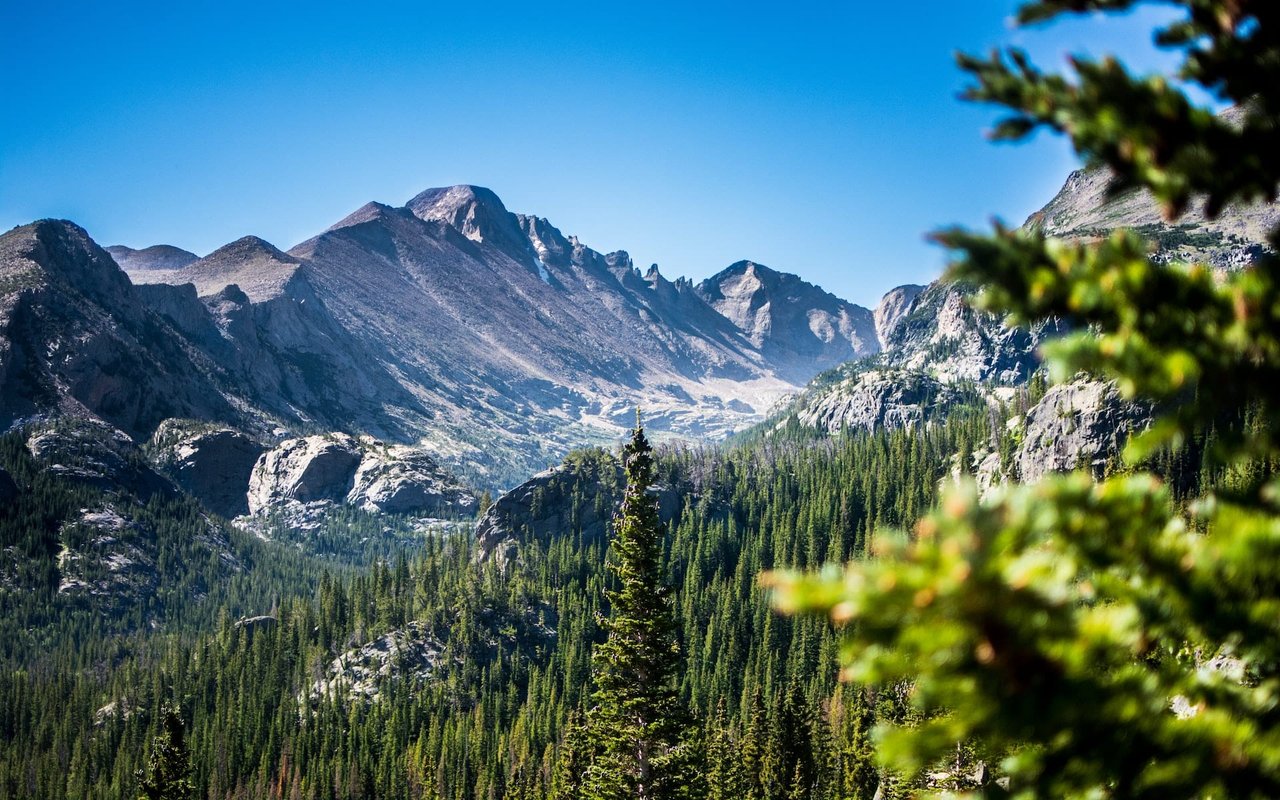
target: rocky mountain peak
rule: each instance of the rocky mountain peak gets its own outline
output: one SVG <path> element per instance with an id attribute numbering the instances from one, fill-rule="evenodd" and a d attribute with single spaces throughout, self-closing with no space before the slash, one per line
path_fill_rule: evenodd
<path id="1" fill-rule="evenodd" d="M 778 284 L 781 274 L 770 268 L 745 259 L 734 263 L 703 283 L 710 293 L 718 290 L 722 295 L 742 296 L 756 293 Z"/>
<path id="2" fill-rule="evenodd" d="M 264 440 L 267 430 L 299 434 L 321 428 L 422 446 L 452 467 L 492 486 L 546 463 L 542 447 L 559 449 L 609 439 L 629 423 L 637 403 L 649 410 L 656 429 L 689 436 L 720 436 L 741 427 L 824 368 L 878 349 L 870 313 L 799 279 L 746 260 L 729 268 L 705 294 L 688 279 L 671 280 L 656 267 L 639 268 L 625 251 L 598 252 L 539 216 L 512 214 L 491 190 L 469 185 L 424 191 L 401 208 L 368 202 L 336 224 L 285 253 L 258 237 L 244 237 L 177 269 L 142 263 L 129 272 L 133 286 L 104 252 L 101 262 L 122 286 L 120 303 L 103 303 L 103 319 L 129 305 L 140 337 L 169 348 L 174 373 L 197 372 L 183 401 L 163 410 L 147 407 L 140 391 L 129 395 L 130 413 L 115 424 L 148 437 L 162 418 L 181 417 L 232 425 Z M 75 396 L 96 397 L 145 383 L 136 377 L 108 382 L 107 365 L 94 361 Z M 209 384 L 221 386 L 239 411 L 200 412 Z M 751 314 L 727 315 L 706 299 L 739 297 Z M 227 444 L 214 436 L 205 453 Z M 396 470 L 427 474 L 412 464 Z"/>
<path id="3" fill-rule="evenodd" d="M 149 433 L 162 418 L 179 415 L 222 420 L 233 413 L 221 391 L 204 375 L 177 341 L 177 333 L 144 306 L 136 289 L 107 252 L 96 245 L 83 229 L 67 221 L 46 220 L 17 228 L 0 237 L 0 427 L 31 414 L 56 412 L 84 418 L 96 415 L 132 435 Z"/>
<path id="4" fill-rule="evenodd" d="M 81 292 L 100 297 L 110 297 L 117 300 L 127 294 L 129 281 L 107 252 L 97 245 L 83 228 L 69 221 L 46 219 L 12 229 L 0 238 L 0 276 L 7 278 L 6 282 L 19 287 L 29 283 L 37 283 L 41 274 Z"/>
<path id="5" fill-rule="evenodd" d="M 283 263 L 300 263 L 299 260 L 283 252 L 269 242 L 257 236 L 249 235 L 228 243 L 199 261 L 205 264 L 211 264 L 250 259 L 263 258 Z"/>
<path id="6" fill-rule="evenodd" d="M 499 197 L 490 189 L 469 185 L 459 185 L 448 187 L 428 189 L 411 199 L 405 206 L 422 220 L 444 222 L 475 242 L 490 243 L 518 257 L 528 251 L 529 245 L 515 215 L 508 211 Z"/>
<path id="7" fill-rule="evenodd" d="M 127 272 L 133 270 L 150 270 L 154 269 L 169 270 L 181 269 L 199 259 L 198 255 L 172 245 L 160 244 L 139 249 L 135 249 L 122 245 L 115 245 L 105 248 L 119 266 Z"/>
<path id="8" fill-rule="evenodd" d="M 1055 237 L 1082 239 L 1097 239 L 1119 228 L 1129 228 L 1149 241 L 1156 261 L 1198 263 L 1225 270 L 1239 269 L 1254 263 L 1270 250 L 1269 233 L 1280 221 L 1280 204 L 1263 201 L 1230 204 L 1213 219 L 1206 216 L 1202 199 L 1194 199 L 1184 214 L 1175 220 L 1166 220 L 1160 205 L 1148 190 L 1118 187 L 1113 172 L 1103 166 L 1098 166 L 1072 172 L 1054 198 L 1025 221 L 1024 227 Z M 1235 106 L 1220 113 L 1221 118 L 1234 125 L 1243 125 L 1245 110 Z"/>
<path id="9" fill-rule="evenodd" d="M 303 263 L 300 259 L 283 252 L 270 243 L 256 236 L 245 236 L 178 270 L 155 269 L 130 271 L 130 278 L 138 284 L 165 283 L 176 285 L 190 283 L 195 285 L 198 293 L 202 297 L 218 294 L 231 285 L 237 285 L 252 302 L 262 302 L 280 295 Z"/>
<path id="10" fill-rule="evenodd" d="M 735 263 L 699 284 L 695 290 L 711 307 L 735 324 L 770 360 L 811 364 L 815 361 L 824 368 L 855 358 L 874 353 L 880 349 L 871 312 L 841 299 L 794 275 L 779 272 L 761 264 L 743 260 Z M 793 379 L 807 380 L 797 373 Z"/>
<path id="11" fill-rule="evenodd" d="M 325 232 L 330 232 L 372 221 L 386 218 L 404 213 L 404 209 L 399 209 L 374 201 L 370 201 L 328 228 Z"/>

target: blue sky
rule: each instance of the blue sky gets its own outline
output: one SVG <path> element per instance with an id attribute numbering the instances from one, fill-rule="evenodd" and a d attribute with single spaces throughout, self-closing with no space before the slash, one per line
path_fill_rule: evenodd
<path id="1" fill-rule="evenodd" d="M 73 218 L 103 244 L 174 244 L 202 254 L 245 234 L 257 234 L 285 249 L 316 233 L 370 199 L 399 205 L 426 187 L 470 182 L 494 189 L 511 210 L 539 214 L 598 250 L 627 249 L 642 267 L 657 261 L 665 274 L 703 278 L 744 257 L 799 274 L 848 299 L 870 305 L 892 286 L 936 278 L 944 255 L 922 235 L 944 224 L 983 225 L 992 215 L 1018 222 L 1052 197 L 1076 162 L 1063 141 L 1043 136 L 1028 146 L 993 146 L 982 138 L 995 113 L 954 99 L 964 82 L 952 54 L 1014 43 L 1028 47 L 1043 66 L 1058 66 L 1067 52 L 1119 51 L 1142 71 L 1171 63 L 1149 45 L 1153 12 L 1116 20 L 1089 20 L 1028 32 L 1009 28 L 1014 3 L 994 0 L 764 4 L 585 4 L 382 2 L 356 4 L 267 2 L 113 3 L 5 0 L 0 13 L 0 230 L 41 217 Z"/>

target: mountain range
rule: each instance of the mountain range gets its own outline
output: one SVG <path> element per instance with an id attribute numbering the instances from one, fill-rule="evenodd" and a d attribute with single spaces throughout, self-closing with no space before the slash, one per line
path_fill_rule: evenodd
<path id="1" fill-rule="evenodd" d="M 540 217 L 511 213 L 493 191 L 469 185 L 426 190 L 399 208 L 372 202 L 286 252 L 249 235 L 202 257 L 170 245 L 101 248 L 74 222 L 43 220 L 0 235 L 0 426 L 57 414 L 98 419 L 144 443 L 168 420 L 193 420 L 237 431 L 263 451 L 297 436 L 340 434 L 411 448 L 415 460 L 430 457 L 474 486 L 507 487 L 563 457 L 573 447 L 616 440 L 642 408 L 648 428 L 665 435 L 715 440 L 768 419 L 773 427 L 792 421 L 827 430 L 913 424 L 975 393 L 997 399 L 1035 372 L 1039 343 L 1062 328 L 1053 322 L 1022 330 L 969 306 L 966 288 L 939 282 L 894 288 L 871 310 L 849 303 L 798 277 L 749 261 L 739 261 L 700 283 L 636 268 L 627 252 L 599 253 Z M 1192 212 L 1176 225 L 1165 224 L 1149 195 L 1114 193 L 1105 171 L 1074 172 L 1055 198 L 1026 221 L 1025 228 L 1065 237 L 1096 237 L 1117 226 L 1132 227 L 1149 238 L 1159 259 L 1199 258 L 1226 270 L 1248 264 L 1269 248 L 1262 234 L 1280 215 L 1272 203 L 1230 209 L 1214 221 Z"/>
<path id="2" fill-rule="evenodd" d="M 757 421 L 818 372 L 881 349 L 873 313 L 798 278 L 752 262 L 739 262 L 697 285 L 686 279 L 667 280 L 655 265 L 642 273 L 625 252 L 598 253 L 539 217 L 510 213 L 492 191 L 469 185 L 424 191 L 399 208 L 371 202 L 287 252 L 249 235 L 200 258 L 173 246 L 101 248 L 80 228 L 66 221 L 40 221 L 0 236 L 0 273 L 3 277 L 0 425 L 52 408 L 87 413 L 143 439 L 169 417 L 215 420 L 269 440 L 290 433 L 338 431 L 421 445 L 480 483 L 501 484 L 557 460 L 574 445 L 616 439 L 642 407 L 649 427 L 673 435 L 716 439 Z"/>

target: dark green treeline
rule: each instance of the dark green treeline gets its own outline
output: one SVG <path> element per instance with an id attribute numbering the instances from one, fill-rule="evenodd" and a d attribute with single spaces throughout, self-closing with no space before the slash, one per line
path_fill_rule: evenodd
<path id="1" fill-rule="evenodd" d="M 592 648 L 603 639 L 606 538 L 572 524 L 555 536 L 525 541 L 505 558 L 483 558 L 468 535 L 431 539 L 410 553 L 377 562 L 372 568 L 315 577 L 313 561 L 298 561 L 292 595 L 284 590 L 274 610 L 279 624 L 236 625 L 229 613 L 202 630 L 175 621 L 157 633 L 112 634 L 91 625 L 78 637 L 54 636 L 44 652 L 8 652 L 0 681 L 0 797 L 133 797 L 166 701 L 184 709 L 195 786 L 204 797 L 399 798 L 449 799 L 573 797 L 573 754 L 589 704 Z M 906 714 L 904 698 L 891 686 L 872 692 L 838 684 L 835 635 L 823 619 L 778 617 L 757 582 L 760 572 L 779 566 L 810 567 L 862 556 L 875 529 L 906 528 L 929 507 L 963 455 L 989 447 L 1003 420 L 982 407 L 926 429 L 825 438 L 791 429 L 725 450 L 664 449 L 656 462 L 657 484 L 680 490 L 661 563 L 673 600 L 682 656 L 680 694 L 703 727 L 704 771 L 712 798 L 870 798 L 877 784 L 868 732 L 877 717 Z M 374 698 L 316 686 L 337 654 L 413 622 L 441 648 L 429 680 L 383 680 Z M 575 454 L 549 502 L 596 503 L 607 517 L 621 495 L 615 455 L 592 450 Z"/>

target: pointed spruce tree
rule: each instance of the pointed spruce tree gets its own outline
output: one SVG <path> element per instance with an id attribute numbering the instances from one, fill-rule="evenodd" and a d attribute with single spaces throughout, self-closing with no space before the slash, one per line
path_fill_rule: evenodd
<path id="1" fill-rule="evenodd" d="M 190 761 L 185 739 L 185 728 L 181 716 L 173 706 L 166 704 L 163 708 L 159 731 L 153 741 L 147 768 L 142 776 L 138 800 L 189 800 L 195 796 L 194 786 L 190 776 Z"/>
<path id="2" fill-rule="evenodd" d="M 608 594 L 611 614 L 605 623 L 608 640 L 596 648 L 593 665 L 595 692 L 589 727 L 600 752 L 590 770 L 585 795 L 596 800 L 649 800 L 700 796 L 694 725 L 675 688 L 680 664 L 676 625 L 662 574 L 661 559 L 664 532 L 656 499 L 646 492 L 654 478 L 654 457 L 637 413 L 637 425 L 623 453 L 627 484 L 622 504 L 614 518 L 608 565 L 615 587 Z"/>

